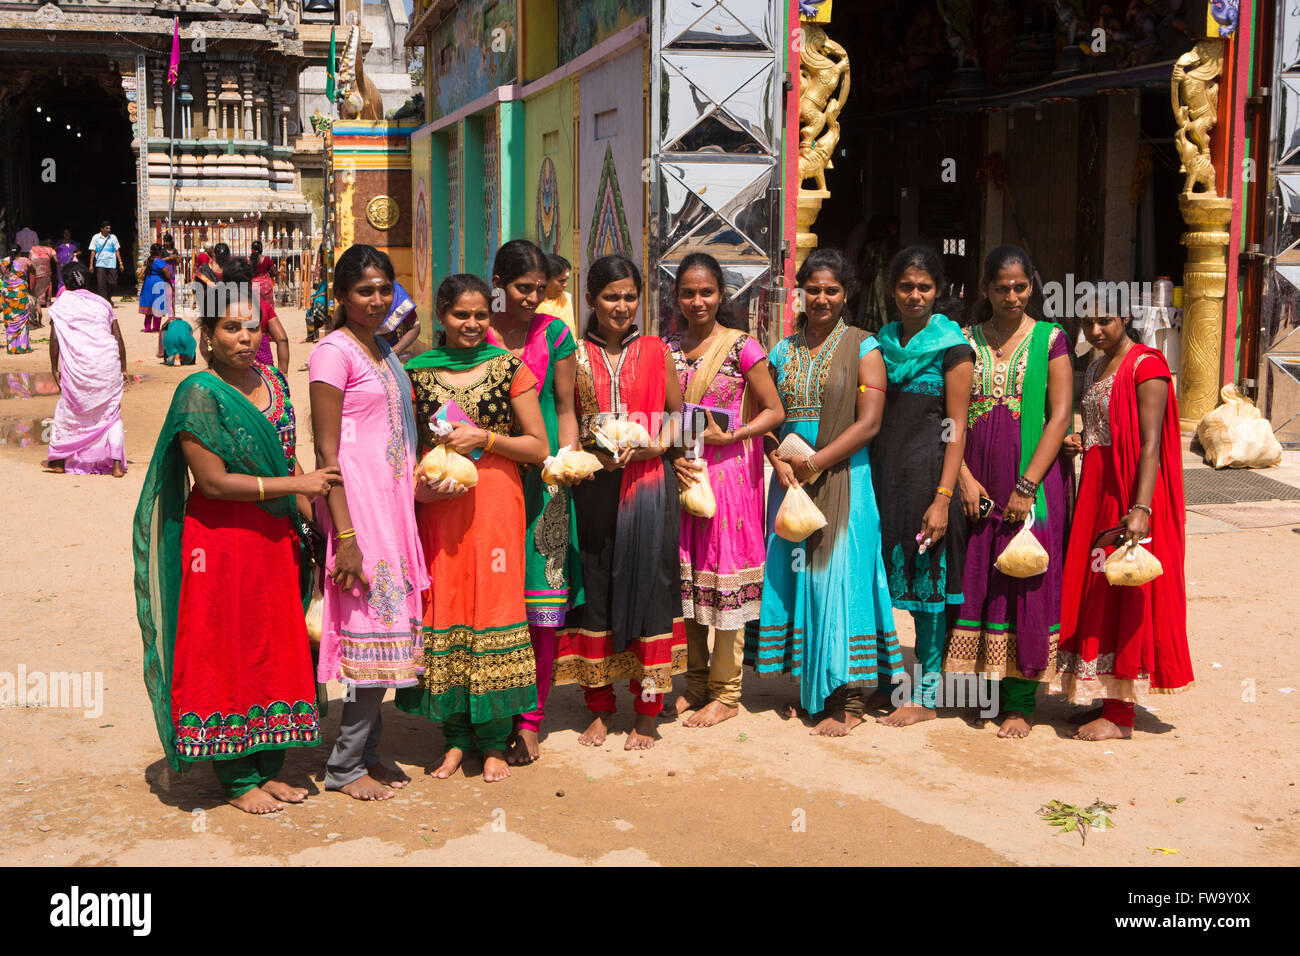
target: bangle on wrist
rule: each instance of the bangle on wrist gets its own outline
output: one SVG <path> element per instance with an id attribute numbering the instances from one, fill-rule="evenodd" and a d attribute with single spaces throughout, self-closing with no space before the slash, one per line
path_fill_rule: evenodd
<path id="1" fill-rule="evenodd" d="M 484 447 L 484 451 L 491 451 L 497 435 L 491 431 L 486 431 L 487 439 Z"/>
<path id="2" fill-rule="evenodd" d="M 350 528 L 345 531 L 336 534 L 335 537 L 337 543 L 349 538 L 355 538 L 356 532 L 354 528 Z"/>
<path id="3" fill-rule="evenodd" d="M 1017 480 L 1015 486 L 1016 491 L 1028 497 L 1032 497 L 1036 494 L 1039 483 L 1032 480 L 1021 474 Z"/>
<path id="4" fill-rule="evenodd" d="M 938 486 L 936 490 L 936 495 L 942 495 L 950 499 L 954 496 L 952 490 L 943 486 Z"/>
<path id="5" fill-rule="evenodd" d="M 263 478 L 259 476 L 256 478 L 258 487 L 258 501 L 265 501 L 265 494 Z"/>
<path id="6" fill-rule="evenodd" d="M 1154 516 L 1150 506 L 1141 504 L 1134 504 L 1129 510 L 1129 514 L 1138 509 L 1145 511 L 1148 515 L 1149 518 Z"/>
<path id="7" fill-rule="evenodd" d="M 811 470 L 815 474 L 821 471 L 821 469 L 817 464 L 815 460 L 815 452 L 805 457 L 804 462 L 805 466 Z"/>

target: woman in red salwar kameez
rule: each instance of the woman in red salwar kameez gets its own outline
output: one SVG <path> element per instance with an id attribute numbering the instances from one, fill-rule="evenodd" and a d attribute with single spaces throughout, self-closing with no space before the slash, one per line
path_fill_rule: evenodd
<path id="1" fill-rule="evenodd" d="M 1089 368 L 1083 393 L 1083 433 L 1066 438 L 1067 450 L 1084 455 L 1078 497 L 1064 572 L 1058 679 L 1052 685 L 1078 704 L 1103 698 L 1102 711 L 1091 713 L 1074 737 L 1087 741 L 1132 736 L 1134 703 L 1143 703 L 1148 693 L 1176 693 L 1193 684 L 1186 626 L 1184 495 L 1178 411 L 1168 365 L 1160 352 L 1130 341 L 1121 318 L 1103 315 L 1082 319 L 1082 329 L 1089 342 L 1104 353 Z M 1120 541 L 1140 541 L 1160 561 L 1164 573 L 1142 586 L 1111 586 L 1104 573 L 1104 561 Z"/>

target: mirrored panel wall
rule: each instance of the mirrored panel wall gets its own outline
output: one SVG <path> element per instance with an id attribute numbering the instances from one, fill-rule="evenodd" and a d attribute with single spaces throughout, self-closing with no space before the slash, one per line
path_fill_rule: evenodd
<path id="1" fill-rule="evenodd" d="M 770 323 L 772 287 L 777 280 L 781 246 L 779 205 L 784 66 L 782 0 L 655 0 L 652 29 L 650 257 L 653 263 L 649 301 L 660 306 L 646 324 L 661 332 L 672 330 L 678 322 L 671 300 L 671 286 L 681 260 L 692 251 L 708 252 L 722 264 L 732 311 L 750 318 L 750 330 L 769 346 L 780 331 Z"/>

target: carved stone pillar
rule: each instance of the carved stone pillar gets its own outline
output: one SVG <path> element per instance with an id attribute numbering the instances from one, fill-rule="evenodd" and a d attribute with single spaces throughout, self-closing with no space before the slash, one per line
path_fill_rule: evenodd
<path id="1" fill-rule="evenodd" d="M 152 95 L 154 107 L 150 135 L 157 137 L 163 137 L 169 134 L 165 127 L 163 101 L 163 82 L 167 68 L 165 61 L 150 59 L 149 64 L 151 75 Z"/>
<path id="2" fill-rule="evenodd" d="M 284 95 L 280 85 L 280 78 L 278 74 L 272 74 L 268 76 L 267 99 L 268 106 L 266 138 L 269 145 L 284 145 L 279 136 L 279 125 L 278 120 L 279 108 Z"/>
<path id="3" fill-rule="evenodd" d="M 243 117 L 241 139 L 251 140 L 256 138 L 254 129 L 253 110 L 253 99 L 254 71 L 252 65 L 244 65 L 241 71 L 242 98 L 243 102 Z"/>
<path id="4" fill-rule="evenodd" d="M 216 66 L 210 66 L 204 65 L 203 70 L 206 86 L 206 126 L 205 137 L 209 139 L 216 139 L 218 135 L 217 104 L 217 78 L 218 72 Z"/>
<path id="5" fill-rule="evenodd" d="M 267 96 L 267 83 L 265 70 L 258 70 L 254 79 L 253 101 L 254 131 L 254 138 L 258 141 L 269 143 L 271 137 L 269 128 L 266 122 Z"/>

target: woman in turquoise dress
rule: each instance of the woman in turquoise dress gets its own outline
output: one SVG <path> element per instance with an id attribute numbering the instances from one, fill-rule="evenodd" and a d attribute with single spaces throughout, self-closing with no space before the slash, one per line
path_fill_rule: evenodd
<path id="1" fill-rule="evenodd" d="M 840 253 L 821 249 L 809 256 L 796 277 L 806 302 L 796 333 L 779 342 L 768 360 L 787 415 L 778 441 L 797 434 L 814 450 L 811 454 L 770 452 L 775 477 L 769 488 L 767 556 L 760 620 L 747 626 L 745 657 L 761 677 L 788 672 L 800 680 L 800 707 L 787 709 L 787 717 L 803 711 L 824 716 L 811 733 L 826 736 L 844 736 L 864 720 L 865 689 L 889 683 L 903 673 L 881 548 L 880 517 L 873 488 L 869 447 L 880 426 L 887 377 L 875 338 L 847 324 L 843 309 L 854 278 Z M 827 526 L 797 544 L 778 536 L 772 528 L 788 488 L 802 485 L 827 519 Z"/>

